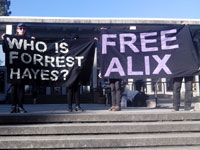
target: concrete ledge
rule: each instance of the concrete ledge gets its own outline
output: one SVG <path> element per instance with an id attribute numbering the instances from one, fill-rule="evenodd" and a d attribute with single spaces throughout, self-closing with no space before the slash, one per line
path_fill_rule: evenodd
<path id="1" fill-rule="evenodd" d="M 153 146 L 186 146 L 190 145 L 192 146 L 196 145 L 200 145 L 200 133 L 195 133 L 187 134 L 181 133 L 179 133 L 174 134 L 139 134 L 141 135 L 133 134 L 125 134 L 117 135 L 119 134 L 107 135 L 75 135 L 71 136 L 67 135 L 59 136 L 23 136 L 25 137 L 17 136 L 19 137 L 12 136 L 0 137 L 0 149 L 16 149 L 41 148 L 39 149 L 46 148 L 50 148 L 54 149 L 59 148 L 116 148 L 132 147 Z"/>
<path id="2" fill-rule="evenodd" d="M 60 123 L 52 124 L 46 124 L 24 125 L 8 125 L 0 126 L 0 135 L 7 135 L 5 136 L 12 135 L 61 135 L 66 134 L 64 135 L 86 134 L 112 134 L 117 133 L 115 134 L 132 133 L 159 133 L 180 132 L 199 132 L 200 126 L 200 121 L 195 121 L 191 122 L 191 121 L 186 122 L 180 121 L 176 121 L 178 122 L 133 122 L 127 123 L 123 122 L 117 123 L 67 123 L 58 124 Z"/>
<path id="3" fill-rule="evenodd" d="M 199 150 L 200 148 L 200 146 L 158 146 L 154 147 L 140 147 L 136 148 L 138 147 L 130 148 L 131 147 L 127 148 L 123 148 L 123 150 Z M 102 150 L 122 150 L 122 148 L 105 148 Z M 99 150 L 99 148 L 94 148 L 91 150 Z M 79 149 L 72 149 L 75 150 L 81 150 Z M 89 150 L 87 149 L 80 149 L 83 150 Z M 63 150 L 65 149 L 60 149 Z"/>
<path id="4" fill-rule="evenodd" d="M 111 114 L 108 110 L 107 113 L 101 113 L 103 114 L 95 113 L 85 113 L 87 112 L 81 113 L 76 113 L 56 114 L 29 114 L 31 113 L 23 114 L 1 114 L 0 117 L 0 124 L 15 124 L 46 123 L 56 123 L 60 122 L 64 123 L 71 122 L 138 122 L 143 121 L 141 122 L 154 121 L 177 121 L 192 120 L 196 120 L 196 121 L 200 120 L 200 112 L 188 112 L 184 111 L 176 112 L 144 112 L 146 111 L 140 112 L 135 112 L 137 113 L 131 112 L 111 112 Z"/>

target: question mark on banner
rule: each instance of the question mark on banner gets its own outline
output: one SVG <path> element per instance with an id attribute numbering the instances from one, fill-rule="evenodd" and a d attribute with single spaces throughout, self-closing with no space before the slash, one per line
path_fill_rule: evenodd
<path id="1" fill-rule="evenodd" d="M 63 80 L 66 80 L 66 76 L 68 75 L 69 71 L 65 69 L 60 72 L 65 74 L 63 74 Z"/>

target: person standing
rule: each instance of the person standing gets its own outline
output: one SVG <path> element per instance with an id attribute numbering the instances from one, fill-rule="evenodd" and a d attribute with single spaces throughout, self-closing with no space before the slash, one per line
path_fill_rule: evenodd
<path id="1" fill-rule="evenodd" d="M 108 109 L 111 111 L 121 111 L 121 80 L 119 79 L 109 79 L 110 86 L 111 90 L 111 103 L 112 103 L 110 108 Z M 105 30 L 109 29 L 108 28 L 102 27 L 101 26 L 100 31 Z M 102 78 L 102 74 L 100 73 L 98 74 L 99 78 Z M 97 41 L 100 39 L 97 37 L 96 37 L 93 39 Z"/>
<path id="2" fill-rule="evenodd" d="M 80 87 L 81 85 L 79 77 L 76 80 L 71 86 L 67 87 L 67 94 L 68 108 L 68 112 L 72 112 L 73 110 L 72 105 L 74 99 L 75 101 L 75 111 L 77 112 L 81 112 L 85 111 L 81 108 L 80 103 Z M 73 34 L 72 36 L 72 40 L 76 40 L 80 37 L 76 34 Z"/>
<path id="3" fill-rule="evenodd" d="M 34 84 L 35 85 L 32 85 L 31 91 L 33 99 L 33 104 L 36 104 L 37 102 L 37 98 L 39 86 L 38 86 Z"/>
<path id="4" fill-rule="evenodd" d="M 121 109 L 121 80 L 119 79 L 109 79 L 111 91 L 111 107 L 108 109 L 111 111 L 120 111 Z M 98 74 L 99 78 L 102 78 L 102 74 L 100 73 Z"/>
<path id="5" fill-rule="evenodd" d="M 24 113 L 28 112 L 24 109 L 23 105 L 24 95 L 24 89 L 25 85 L 23 84 L 21 80 L 18 80 L 16 83 L 12 84 L 11 98 L 12 104 L 10 113 Z M 19 23 L 16 28 L 16 35 L 22 37 L 27 37 L 27 28 L 25 24 L 23 23 Z M 0 37 L 4 40 L 5 33 Z M 30 37 L 33 39 L 35 39 L 35 37 Z M 3 50 L 6 51 L 6 49 Z"/>
<path id="6" fill-rule="evenodd" d="M 71 112 L 73 111 L 72 105 L 74 98 L 75 100 L 75 110 L 76 112 L 80 112 L 84 111 L 80 106 L 80 84 L 81 83 L 77 82 L 75 83 L 69 87 L 67 89 L 67 93 L 68 107 L 68 111 Z"/>
<path id="7" fill-rule="evenodd" d="M 120 111 L 121 109 L 121 80 L 119 79 L 110 79 L 111 94 L 112 104 L 111 108 L 108 110 L 113 111 Z"/>
<path id="8" fill-rule="evenodd" d="M 193 78 L 195 77 L 191 76 L 187 76 L 187 77 L 175 77 L 173 80 L 173 111 L 179 111 L 180 107 L 180 92 L 183 78 L 185 79 L 185 93 L 184 106 L 184 110 L 187 111 L 192 111 L 191 105 L 192 101 L 193 92 L 192 91 L 192 86 Z"/>

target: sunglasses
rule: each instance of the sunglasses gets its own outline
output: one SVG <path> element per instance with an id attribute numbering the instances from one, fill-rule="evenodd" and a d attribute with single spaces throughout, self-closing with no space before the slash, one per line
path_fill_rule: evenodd
<path id="1" fill-rule="evenodd" d="M 23 30 L 27 30 L 23 27 L 19 27 L 16 29 Z"/>

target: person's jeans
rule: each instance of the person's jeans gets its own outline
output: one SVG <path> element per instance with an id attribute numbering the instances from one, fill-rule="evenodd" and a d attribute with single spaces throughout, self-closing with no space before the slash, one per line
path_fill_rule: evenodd
<path id="1" fill-rule="evenodd" d="M 121 90 L 120 85 L 121 87 L 121 81 L 118 79 L 110 79 L 111 94 L 112 102 L 112 106 L 120 106 L 121 96 Z"/>
<path id="2" fill-rule="evenodd" d="M 192 100 L 192 88 L 193 76 L 189 76 L 187 77 L 178 77 L 174 78 L 173 83 L 173 105 L 174 109 L 178 110 L 180 107 L 180 94 L 181 86 L 183 78 L 185 78 L 185 93 L 184 108 L 185 110 L 190 109 Z"/>

